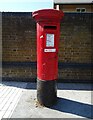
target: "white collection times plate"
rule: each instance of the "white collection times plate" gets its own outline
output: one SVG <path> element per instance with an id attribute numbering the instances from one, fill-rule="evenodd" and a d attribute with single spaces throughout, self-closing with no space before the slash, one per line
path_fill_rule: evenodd
<path id="1" fill-rule="evenodd" d="M 46 34 L 46 47 L 54 47 L 54 34 Z"/>
<path id="2" fill-rule="evenodd" d="M 44 49 L 44 52 L 56 52 L 56 49 Z"/>

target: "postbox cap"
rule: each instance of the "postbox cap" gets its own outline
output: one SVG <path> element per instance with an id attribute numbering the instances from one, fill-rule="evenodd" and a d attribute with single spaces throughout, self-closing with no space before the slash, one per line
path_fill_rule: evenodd
<path id="1" fill-rule="evenodd" d="M 32 13 L 33 19 L 34 17 L 37 22 L 40 21 L 51 21 L 58 22 L 62 19 L 64 15 L 63 11 L 54 9 L 41 9 L 43 10 L 39 10 Z"/>

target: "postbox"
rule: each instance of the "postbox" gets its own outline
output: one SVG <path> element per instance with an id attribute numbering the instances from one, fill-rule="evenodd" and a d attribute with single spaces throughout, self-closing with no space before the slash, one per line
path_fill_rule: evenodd
<path id="1" fill-rule="evenodd" d="M 63 12 L 58 10 L 52 9 L 42 9 L 44 10 L 40 10 L 33 12 L 32 17 L 36 20 L 37 26 L 37 100 L 42 104 L 46 106 L 50 106 L 51 105 L 56 101 L 57 95 L 57 91 L 56 82 L 58 78 L 58 48 L 59 44 L 60 30 L 60 21 L 63 17 L 64 16 Z"/>

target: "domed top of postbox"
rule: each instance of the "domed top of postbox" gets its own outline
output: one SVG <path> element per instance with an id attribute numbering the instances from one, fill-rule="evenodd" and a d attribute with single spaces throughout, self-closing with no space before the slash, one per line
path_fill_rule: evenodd
<path id="1" fill-rule="evenodd" d="M 39 21 L 47 21 L 48 22 L 53 21 L 51 22 L 55 21 L 53 22 L 58 22 L 63 18 L 64 14 L 62 11 L 54 9 L 41 9 L 43 10 L 39 10 L 32 13 L 32 17 L 36 19 L 35 20 L 38 22 Z"/>

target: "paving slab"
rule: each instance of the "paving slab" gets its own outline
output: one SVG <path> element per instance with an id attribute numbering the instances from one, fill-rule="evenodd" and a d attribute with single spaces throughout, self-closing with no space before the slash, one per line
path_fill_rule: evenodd
<path id="1" fill-rule="evenodd" d="M 68 83 L 59 83 L 58 86 L 57 95 L 58 99 L 56 104 L 51 107 L 47 107 L 41 106 L 37 103 L 36 96 L 36 83 L 28 83 L 26 88 L 23 92 L 19 102 L 18 103 L 12 115 L 11 114 L 11 118 L 86 118 L 93 119 L 92 113 L 93 105 L 91 99 L 92 98 L 91 95 L 93 90 L 93 86 L 90 84 L 82 84 L 74 83 L 76 84 Z"/>
<path id="2" fill-rule="evenodd" d="M 27 84 L 28 83 L 16 82 L 3 82 L 1 83 L 0 84 L 0 119 L 5 118 L 10 118 L 10 117 L 12 114 L 18 102 L 19 101 L 23 91 Z"/>

